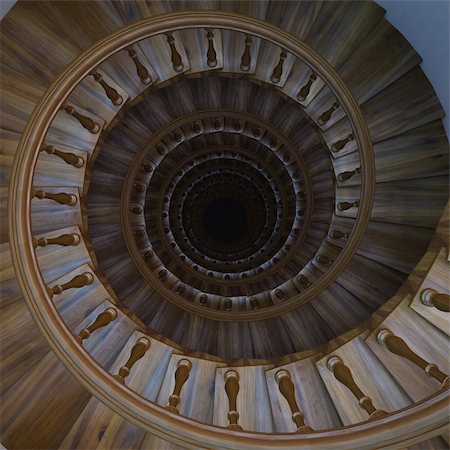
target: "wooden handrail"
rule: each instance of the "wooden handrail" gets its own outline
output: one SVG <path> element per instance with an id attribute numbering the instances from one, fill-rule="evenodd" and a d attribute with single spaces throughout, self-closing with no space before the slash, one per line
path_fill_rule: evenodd
<path id="1" fill-rule="evenodd" d="M 433 363 L 428 362 L 412 351 L 410 347 L 406 344 L 404 340 L 399 337 L 394 335 L 389 329 L 381 329 L 376 336 L 379 343 L 385 345 L 390 352 L 403 357 L 407 359 L 425 371 L 427 375 L 435 379 L 441 383 L 443 387 L 447 387 L 450 385 L 449 376 L 444 373 Z"/>
<path id="2" fill-rule="evenodd" d="M 39 272 L 33 249 L 29 216 L 33 170 L 39 149 L 52 119 L 65 100 L 69 92 L 95 67 L 115 52 L 144 38 L 166 32 L 193 27 L 228 28 L 237 31 L 245 31 L 281 46 L 298 58 L 303 59 L 329 85 L 345 111 L 354 130 L 358 147 L 361 151 L 363 174 L 362 178 L 361 207 L 358 212 L 354 230 L 348 244 L 339 255 L 334 265 L 321 279 L 321 284 L 313 285 L 303 295 L 303 299 L 311 298 L 330 283 L 347 266 L 354 251 L 361 240 L 370 215 L 374 188 L 374 167 L 370 136 L 357 102 L 331 66 L 305 44 L 293 36 L 259 20 L 240 16 L 232 13 L 204 11 L 191 11 L 155 16 L 127 26 L 96 44 L 69 65 L 52 84 L 35 109 L 22 135 L 17 151 L 11 178 L 8 206 L 8 214 L 11 254 L 19 283 L 31 312 L 58 356 L 81 382 L 113 410 L 145 429 L 180 444 L 197 446 L 206 443 L 232 449 L 236 438 L 215 427 L 177 416 L 168 417 L 161 408 L 145 400 L 124 387 L 91 361 L 88 355 L 74 344 L 74 340 L 59 317 L 47 293 Z M 389 434 L 383 433 L 384 442 L 392 441 L 394 435 L 401 435 L 405 422 L 418 425 L 411 434 L 418 435 L 425 430 L 442 430 L 443 425 L 442 418 L 447 405 L 443 397 L 437 396 L 423 405 L 413 408 L 400 418 L 395 416 L 389 419 Z M 346 447 L 351 447 L 355 442 L 359 442 L 358 433 L 363 432 L 366 444 L 380 441 L 380 427 L 361 424 L 346 434 L 338 431 L 330 436 L 318 436 L 321 443 L 338 441 Z M 239 444 L 242 449 L 270 448 L 273 444 L 272 437 L 265 435 L 262 441 L 257 433 L 239 434 Z M 304 441 L 302 437 L 282 434 L 277 434 L 276 443 L 283 442 L 283 446 L 296 447 Z M 434 421 L 432 425 L 420 421 L 425 413 Z M 308 435 L 308 442 L 314 442 L 314 435 Z M 261 310 L 248 312 L 259 315 Z"/>

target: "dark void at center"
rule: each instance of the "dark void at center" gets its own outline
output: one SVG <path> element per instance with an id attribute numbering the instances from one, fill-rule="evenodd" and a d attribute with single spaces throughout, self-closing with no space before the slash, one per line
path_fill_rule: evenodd
<path id="1" fill-rule="evenodd" d="M 210 238 L 221 243 L 230 243 L 235 242 L 242 238 L 248 231 L 248 221 L 246 209 L 237 201 L 231 198 L 223 197 L 216 199 L 209 204 L 204 211 L 203 218 L 203 227 Z"/>

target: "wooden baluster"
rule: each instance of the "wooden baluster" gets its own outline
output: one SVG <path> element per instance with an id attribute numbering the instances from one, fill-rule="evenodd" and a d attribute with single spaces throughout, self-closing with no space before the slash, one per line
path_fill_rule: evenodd
<path id="1" fill-rule="evenodd" d="M 359 207 L 359 201 L 354 201 L 356 202 L 342 202 L 338 203 L 337 208 L 338 210 L 343 211 L 347 210 L 353 207 Z"/>
<path id="2" fill-rule="evenodd" d="M 206 28 L 207 34 L 208 45 L 207 56 L 207 63 L 208 67 L 213 68 L 217 65 L 217 55 L 214 46 L 214 36 L 213 32 L 211 28 Z"/>
<path id="3" fill-rule="evenodd" d="M 365 410 L 369 414 L 369 418 L 372 419 L 379 418 L 388 414 L 382 410 L 378 410 L 374 407 L 371 399 L 365 395 L 355 383 L 350 370 L 347 366 L 345 366 L 341 358 L 337 356 L 333 356 L 328 359 L 327 364 L 328 369 L 333 372 L 336 379 L 347 387 L 357 399 L 361 408 Z"/>
<path id="4" fill-rule="evenodd" d="M 214 125 L 213 123 L 214 128 L 216 131 L 220 130 L 221 126 L 220 120 L 217 118 L 215 119 L 214 120 Z"/>
<path id="5" fill-rule="evenodd" d="M 287 56 L 287 54 L 283 49 L 280 54 L 278 63 L 274 69 L 271 78 L 272 83 L 278 83 L 282 77 L 283 67 L 284 62 Z"/>
<path id="6" fill-rule="evenodd" d="M 129 374 L 132 367 L 136 362 L 144 356 L 146 352 L 150 347 L 150 342 L 146 337 L 142 337 L 137 340 L 136 344 L 132 348 L 130 356 L 125 365 L 120 368 L 118 374 L 114 376 L 116 380 L 125 385 L 125 379 Z"/>
<path id="7" fill-rule="evenodd" d="M 41 149 L 41 151 L 45 151 L 49 154 L 51 154 L 55 155 L 59 157 L 65 162 L 70 165 L 71 165 L 76 168 L 81 168 L 84 164 L 84 159 L 81 157 L 75 154 L 71 153 L 63 152 L 54 148 L 53 146 L 49 145 L 44 145 Z"/>
<path id="8" fill-rule="evenodd" d="M 40 191 L 32 191 L 32 197 L 40 199 L 49 199 L 54 201 L 60 204 L 71 206 L 73 206 L 77 203 L 77 199 L 76 195 L 72 194 L 62 193 L 50 193 L 39 190 Z"/>
<path id="9" fill-rule="evenodd" d="M 199 134 L 201 132 L 201 128 L 199 124 L 196 122 L 194 122 L 193 125 L 193 130 L 195 134 Z"/>
<path id="10" fill-rule="evenodd" d="M 66 112 L 76 118 L 84 128 L 88 130 L 90 133 L 95 134 L 100 130 L 100 125 L 94 121 L 94 120 L 89 117 L 85 116 L 80 113 L 73 107 L 69 105 L 64 105 L 63 108 Z"/>
<path id="11" fill-rule="evenodd" d="M 428 306 L 433 306 L 439 310 L 445 312 L 450 312 L 450 297 L 448 294 L 444 294 L 438 293 L 435 289 L 427 288 L 422 291 L 420 296 L 422 303 Z"/>
<path id="12" fill-rule="evenodd" d="M 76 276 L 68 282 L 61 285 L 56 285 L 52 287 L 47 289 L 50 297 L 53 297 L 53 295 L 61 294 L 64 290 L 75 288 L 81 288 L 88 285 L 93 284 L 94 278 L 92 274 L 88 272 L 84 273 Z"/>
<path id="13" fill-rule="evenodd" d="M 347 143 L 348 143 L 354 140 L 354 136 L 352 133 L 347 136 L 347 137 L 343 139 L 338 141 L 331 146 L 331 150 L 335 153 L 336 153 L 343 149 Z"/>
<path id="14" fill-rule="evenodd" d="M 307 277 L 306 277 L 301 274 L 297 275 L 296 279 L 304 288 L 308 288 L 311 284 Z"/>
<path id="15" fill-rule="evenodd" d="M 232 300 L 230 298 L 226 298 L 224 301 L 224 307 L 226 311 L 231 311 L 232 307 Z"/>
<path id="16" fill-rule="evenodd" d="M 318 119 L 318 123 L 321 125 L 323 125 L 327 123 L 330 119 L 334 111 L 341 107 L 340 106 L 336 101 L 328 110 L 322 113 Z"/>
<path id="17" fill-rule="evenodd" d="M 282 300 L 286 298 L 286 292 L 284 290 L 280 289 L 276 289 L 274 292 L 275 296 L 280 300 Z"/>
<path id="18" fill-rule="evenodd" d="M 208 300 L 208 296 L 205 294 L 201 294 L 199 297 L 199 303 L 203 306 L 207 306 Z"/>
<path id="19" fill-rule="evenodd" d="M 172 34 L 173 33 L 166 33 L 167 41 L 170 47 L 171 53 L 171 59 L 173 67 L 173 68 L 176 72 L 180 72 L 184 69 L 184 65 L 182 61 L 182 59 L 176 48 L 175 44 L 175 40 Z"/>
<path id="20" fill-rule="evenodd" d="M 179 414 L 177 407 L 180 401 L 180 394 L 183 386 L 187 380 L 189 376 L 190 371 L 192 367 L 192 363 L 187 359 L 179 360 L 175 374 L 175 384 L 174 389 L 172 394 L 169 398 L 169 405 L 165 408 L 174 413 Z"/>
<path id="21" fill-rule="evenodd" d="M 280 392 L 284 396 L 288 403 L 292 414 L 292 421 L 296 424 L 298 432 L 309 432 L 314 430 L 305 424 L 304 419 L 304 415 L 300 410 L 296 401 L 295 396 L 295 390 L 294 385 L 291 379 L 290 373 L 286 369 L 282 369 L 277 371 L 275 375 L 275 379 L 278 384 Z"/>
<path id="22" fill-rule="evenodd" d="M 251 52 L 250 52 L 252 41 L 252 37 L 248 34 L 246 34 L 245 41 L 245 49 L 241 59 L 240 68 L 241 70 L 246 72 L 249 71 L 251 63 Z"/>
<path id="23" fill-rule="evenodd" d="M 333 263 L 333 260 L 332 260 L 328 257 L 324 255 L 317 255 L 315 258 L 318 263 L 324 266 L 330 267 Z"/>
<path id="24" fill-rule="evenodd" d="M 308 82 L 302 87 L 297 95 L 297 99 L 300 101 L 305 101 L 309 94 L 311 89 L 312 85 L 317 78 L 317 75 L 314 73 L 312 73 L 309 78 Z"/>
<path id="25" fill-rule="evenodd" d="M 442 384 L 442 387 L 447 387 L 450 385 L 449 380 L 449 376 L 439 370 L 436 364 L 430 363 L 425 360 L 415 353 L 410 348 L 400 337 L 396 336 L 388 329 L 381 329 L 377 335 L 377 339 L 380 344 L 384 344 L 389 351 L 397 355 L 404 357 L 425 371 L 428 376 L 434 378 Z"/>
<path id="26" fill-rule="evenodd" d="M 348 238 L 350 234 L 349 232 L 343 232 L 339 230 L 331 230 L 330 233 L 330 237 L 334 239 L 342 239 L 340 238 L 348 239 Z"/>
<path id="27" fill-rule="evenodd" d="M 79 235 L 74 233 L 69 234 L 64 234 L 54 238 L 34 238 L 33 241 L 34 248 L 40 247 L 44 247 L 48 245 L 74 246 L 78 245 L 81 239 Z"/>
<path id="28" fill-rule="evenodd" d="M 117 310 L 109 306 L 106 310 L 99 314 L 95 321 L 90 325 L 82 330 L 79 334 L 74 336 L 78 344 L 82 345 L 83 340 L 89 338 L 93 331 L 98 329 L 107 325 L 117 318 Z"/>
<path id="29" fill-rule="evenodd" d="M 229 411 L 227 417 L 230 423 L 227 428 L 237 431 L 242 431 L 242 427 L 238 424 L 239 414 L 237 411 L 237 397 L 239 390 L 239 373 L 233 370 L 230 370 L 225 373 L 224 377 L 225 383 L 225 390 L 228 398 L 229 406 Z"/>
<path id="30" fill-rule="evenodd" d="M 135 206 L 130 209 L 132 213 L 139 215 L 143 213 L 143 208 L 140 206 Z"/>
<path id="31" fill-rule="evenodd" d="M 141 62 L 138 57 L 135 50 L 131 47 L 130 46 L 127 50 L 129 56 L 132 60 L 135 66 L 137 73 L 138 76 L 143 84 L 147 84 L 151 83 L 152 80 L 147 69 L 146 68 Z"/>
<path id="32" fill-rule="evenodd" d="M 250 300 L 250 305 L 254 310 L 259 309 L 259 302 L 257 298 L 255 297 L 251 297 Z"/>
<path id="33" fill-rule="evenodd" d="M 106 95 L 111 101 L 114 105 L 118 106 L 118 105 L 122 104 L 123 100 L 122 96 L 120 95 L 119 95 L 118 91 L 106 83 L 106 82 L 101 74 L 95 70 L 94 70 L 89 74 L 93 76 L 94 80 L 102 86 Z"/>
<path id="34" fill-rule="evenodd" d="M 361 173 L 360 168 L 360 166 L 352 171 L 348 171 L 340 173 L 338 176 L 339 181 L 346 181 L 353 177 L 354 175 L 359 174 Z"/>

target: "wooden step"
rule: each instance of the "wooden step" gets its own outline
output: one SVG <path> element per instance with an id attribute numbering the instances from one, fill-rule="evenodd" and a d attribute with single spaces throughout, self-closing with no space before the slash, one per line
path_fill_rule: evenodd
<path id="1" fill-rule="evenodd" d="M 376 409 L 391 412 L 409 405 L 411 401 L 407 395 L 364 342 L 364 336 L 359 336 L 340 347 L 332 354 L 328 355 L 317 362 L 317 367 L 325 385 L 329 392 L 343 425 L 348 425 L 368 420 L 369 416 L 359 405 L 357 400 L 346 386 L 340 383 L 334 376 L 327 366 L 327 362 L 331 356 L 338 355 L 350 370 L 356 384 L 366 396 L 371 399 Z"/>
<path id="2" fill-rule="evenodd" d="M 304 422 L 314 430 L 321 430 L 340 427 L 341 422 L 335 408 L 318 372 L 314 362 L 314 357 L 310 357 L 298 361 L 271 369 L 265 372 L 270 400 L 270 404 L 274 421 L 274 432 L 287 433 L 296 432 L 297 428 L 292 418 L 292 413 L 286 399 L 281 393 L 275 377 L 279 370 L 288 370 L 295 390 L 295 399 L 300 410 L 304 415 Z"/>
<path id="3" fill-rule="evenodd" d="M 410 307 L 417 313 L 431 323 L 445 334 L 449 335 L 449 322 L 448 313 L 440 310 L 434 307 L 431 307 L 424 304 L 421 299 L 422 293 L 424 289 L 434 289 L 436 292 L 444 294 L 450 294 L 450 289 L 448 281 L 449 262 L 447 258 L 448 252 L 446 248 L 442 248 L 438 254 L 426 277 L 424 279 L 420 287 L 411 302 Z"/>
<path id="4" fill-rule="evenodd" d="M 392 353 L 383 345 L 377 342 L 376 336 L 379 329 L 387 329 L 405 341 L 408 346 L 417 354 L 427 361 L 435 364 L 444 372 L 448 374 L 448 352 L 449 340 L 448 336 L 439 330 L 410 308 L 411 297 L 407 296 L 372 334 L 367 338 L 366 343 L 398 383 L 410 397 L 415 402 L 431 395 L 441 389 L 441 384 L 436 380 L 426 375 L 424 371 L 407 359 Z"/>
<path id="5" fill-rule="evenodd" d="M 185 360 L 189 361 L 191 366 L 187 380 L 184 384 L 181 391 L 179 402 L 176 407 L 181 415 L 196 419 L 203 422 L 212 423 L 213 419 L 215 385 L 216 369 L 225 366 L 225 364 L 198 358 L 186 357 L 183 355 L 172 354 L 156 403 L 166 407 L 169 403 L 169 399 L 174 390 L 175 384 L 175 375 L 179 362 Z"/>
<path id="6" fill-rule="evenodd" d="M 94 270 L 87 264 L 85 264 L 48 283 L 48 287 L 52 287 L 56 285 L 60 285 L 68 282 L 76 276 L 87 272 L 93 275 L 93 283 L 80 288 L 67 289 L 60 294 L 53 296 L 53 302 L 60 315 L 69 329 L 72 329 L 85 319 L 94 309 L 106 299 L 110 298 L 109 294 L 101 282 L 96 276 Z"/>
<path id="7" fill-rule="evenodd" d="M 79 236 L 80 240 L 79 244 L 74 246 L 52 245 L 48 245 L 44 247 L 37 247 L 35 251 L 38 264 L 42 277 L 46 283 L 56 279 L 86 263 L 91 263 L 90 254 L 85 245 L 81 231 L 78 226 L 73 226 L 34 236 L 35 239 L 43 238 L 48 239 L 56 238 L 66 234 L 73 234 Z"/>
<path id="8" fill-rule="evenodd" d="M 36 365 L 14 384 L 9 389 L 1 398 L 2 406 L 2 420 L 0 426 L 2 443 L 8 448 L 57 448 L 88 402 L 91 395 L 67 370 L 53 353 L 49 352 L 38 361 Z"/>
<path id="9" fill-rule="evenodd" d="M 262 365 L 258 366 L 236 367 L 217 368 L 216 373 L 214 399 L 214 405 L 213 424 L 225 427 L 229 426 L 229 420 L 226 418 L 229 411 L 229 404 L 227 395 L 225 389 L 225 384 L 224 375 L 230 370 L 237 372 L 239 376 L 239 391 L 237 397 L 237 411 L 239 414 L 238 424 L 245 430 L 251 431 L 272 432 L 274 428 L 269 396 L 265 376 L 265 370 L 270 369 L 270 365 Z"/>
<path id="10" fill-rule="evenodd" d="M 75 205 L 72 206 L 58 203 L 50 199 L 39 199 L 35 197 L 31 199 L 31 222 L 32 230 L 34 235 L 39 235 L 72 226 L 77 226 L 83 230 L 79 188 L 63 186 L 62 187 L 34 186 L 34 190 L 54 194 L 63 193 L 75 195 L 77 200 Z"/>

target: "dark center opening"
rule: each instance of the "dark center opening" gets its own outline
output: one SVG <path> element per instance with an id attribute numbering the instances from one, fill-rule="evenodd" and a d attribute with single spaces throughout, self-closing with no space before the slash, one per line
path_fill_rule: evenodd
<path id="1" fill-rule="evenodd" d="M 248 231 L 248 222 L 246 209 L 237 201 L 231 198 L 224 197 L 218 198 L 213 201 L 205 208 L 202 219 L 204 228 L 209 237 L 216 241 L 223 243 L 230 243 L 235 242 L 242 238 Z"/>

